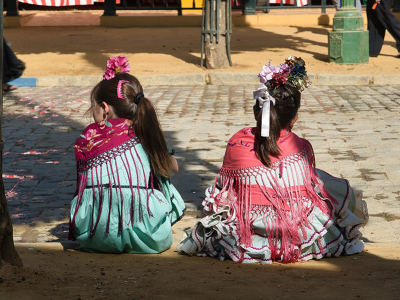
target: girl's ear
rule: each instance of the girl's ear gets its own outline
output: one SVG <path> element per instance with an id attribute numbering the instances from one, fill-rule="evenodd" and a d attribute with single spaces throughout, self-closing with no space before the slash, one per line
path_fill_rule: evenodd
<path id="1" fill-rule="evenodd" d="M 110 106 L 105 102 L 102 102 L 102 104 L 104 111 L 104 115 L 105 113 L 104 119 L 110 119 L 112 114 L 112 110 Z"/>

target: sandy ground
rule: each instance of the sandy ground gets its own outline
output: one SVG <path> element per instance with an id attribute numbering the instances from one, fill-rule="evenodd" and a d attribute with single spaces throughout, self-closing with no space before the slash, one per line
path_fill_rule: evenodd
<path id="1" fill-rule="evenodd" d="M 70 249 L 62 249 L 58 245 L 53 247 L 34 244 L 17 247 L 25 266 L 19 269 L 6 264 L 0 271 L 3 283 L 0 283 L 0 300 L 13 299 L 137 299 L 400 299 L 400 288 L 398 284 L 400 279 L 400 251 L 387 248 L 367 248 L 362 254 L 286 265 L 278 264 L 268 265 L 246 264 L 234 264 L 230 261 L 222 262 L 215 258 L 191 257 L 179 254 L 172 249 L 158 255 L 108 255 L 86 253 Z"/>
<path id="2" fill-rule="evenodd" d="M 94 27 L 25 27 L 4 29 L 4 35 L 12 44 L 12 48 L 20 59 L 25 62 L 27 67 L 23 76 L 29 77 L 73 75 L 101 75 L 109 57 L 124 54 L 130 59 L 132 74 L 143 75 L 205 73 L 216 72 L 243 73 L 258 73 L 263 65 L 270 60 L 276 65 L 280 63 L 289 55 L 301 56 L 307 62 L 307 70 L 311 73 L 322 73 L 368 75 L 382 75 L 399 74 L 400 60 L 394 56 L 398 53 L 393 39 L 388 33 L 380 57 L 370 59 L 369 64 L 351 65 L 340 65 L 328 62 L 328 37 L 329 27 L 279 27 L 263 28 L 235 27 L 232 34 L 231 53 L 233 64 L 231 68 L 220 70 L 208 70 L 200 66 L 201 46 L 201 37 L 200 28 L 106 28 Z"/>
<path id="3" fill-rule="evenodd" d="M 234 264 L 230 261 L 223 262 L 213 258 L 194 257 L 178 254 L 174 249 L 180 238 L 175 235 L 174 246 L 169 250 L 159 255 L 119 255 L 87 253 L 77 250 L 75 245 L 67 244 L 62 246 L 58 243 L 51 244 L 18 244 L 17 248 L 25 267 L 16 268 L 6 264 L 0 270 L 0 299 L 54 299 L 217 299 L 376 299 L 399 299 L 400 295 L 400 248 L 368 247 L 362 254 L 286 265 L 276 264 L 263 266 L 256 264 Z M 193 224 L 193 218 L 184 218 L 173 231 L 178 231 Z"/>
<path id="4" fill-rule="evenodd" d="M 0 270 L 0 300 L 73 299 L 202 299 L 379 299 L 400 299 L 400 248 L 388 248 L 376 246 L 369 246 L 360 254 L 285 265 L 276 263 L 271 265 L 249 264 L 237 264 L 208 257 L 191 257 L 177 253 L 174 249 L 181 238 L 182 230 L 192 226 L 196 220 L 192 217 L 186 216 L 173 227 L 174 241 L 173 246 L 169 250 L 157 255 L 109 254 L 97 254 L 81 252 L 75 244 L 46 243 L 18 244 L 17 250 L 24 264 L 23 268 L 17 268 L 5 263 Z"/>

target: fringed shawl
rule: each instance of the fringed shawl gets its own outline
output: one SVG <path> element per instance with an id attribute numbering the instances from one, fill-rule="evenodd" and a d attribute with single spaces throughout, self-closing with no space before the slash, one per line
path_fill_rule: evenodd
<path id="1" fill-rule="evenodd" d="M 281 155 L 277 157 L 270 157 L 272 165 L 268 168 L 257 158 L 254 146 L 258 128 L 244 128 L 234 135 L 229 141 L 227 146 L 223 164 L 216 181 L 213 196 L 216 205 L 220 206 L 227 205 L 231 208 L 231 216 L 236 215 L 239 239 L 241 247 L 249 247 L 252 243 L 252 224 L 257 217 L 263 216 L 271 250 L 271 257 L 286 262 L 297 261 L 300 254 L 301 237 L 306 235 L 305 228 L 309 226 L 307 219 L 310 215 L 312 210 L 317 207 L 324 213 L 331 216 L 333 212 L 333 206 L 328 202 L 337 202 L 325 190 L 315 170 L 315 158 L 311 144 L 293 133 L 283 130 L 277 142 Z"/>
<path id="2" fill-rule="evenodd" d="M 106 226 L 106 233 L 109 233 L 110 217 L 112 203 L 117 200 L 112 198 L 113 193 L 110 193 L 110 199 L 104 199 L 104 188 L 115 189 L 119 197 L 120 204 L 119 227 L 119 231 L 121 231 L 123 222 L 124 198 L 122 194 L 122 188 L 130 188 L 132 198 L 130 210 L 130 219 L 128 222 L 133 225 L 134 219 L 134 195 L 138 194 L 139 223 L 141 220 L 141 201 L 147 201 L 147 213 L 152 216 L 149 207 L 149 196 L 153 187 L 159 184 L 157 177 L 150 169 L 150 175 L 149 182 L 139 183 L 139 178 L 146 178 L 145 167 L 136 149 L 136 145 L 141 143 L 135 135 L 130 129 L 131 121 L 122 118 L 116 119 L 104 120 L 99 123 L 94 123 L 88 126 L 82 133 L 76 142 L 74 147 L 77 166 L 77 185 L 75 195 L 77 199 L 73 214 L 70 221 L 69 239 L 75 240 L 74 233 L 76 225 L 75 219 L 82 202 L 83 192 L 88 188 L 92 190 L 93 200 L 93 209 L 95 206 L 95 202 L 98 201 L 98 211 L 96 219 L 94 216 L 94 208 L 91 216 L 86 217 L 91 218 L 90 227 L 90 236 L 93 236 L 99 223 L 103 205 L 109 205 L 108 214 L 108 220 Z M 121 171 L 128 177 L 129 186 L 122 186 L 120 178 Z M 141 189 L 146 191 L 146 199 L 141 199 L 141 193 L 135 193 L 133 189 Z M 121 160 L 124 167 L 122 170 L 118 170 L 116 162 L 117 158 Z M 103 184 L 102 180 L 103 176 L 108 176 L 108 182 Z M 129 165 L 129 160 L 134 162 L 134 166 Z M 104 166 L 104 168 L 99 168 L 99 166 Z M 91 178 L 91 182 L 87 181 Z"/>

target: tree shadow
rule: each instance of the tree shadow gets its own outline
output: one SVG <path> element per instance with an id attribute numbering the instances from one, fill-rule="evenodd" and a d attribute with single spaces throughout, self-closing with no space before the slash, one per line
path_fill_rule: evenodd
<path id="1" fill-rule="evenodd" d="M 43 290 L 47 291 L 45 296 L 52 299 L 64 299 L 66 291 L 77 297 L 98 299 L 99 296 L 121 294 L 137 299 L 201 299 L 205 297 L 211 299 L 391 299 L 399 299 L 400 289 L 398 283 L 400 279 L 399 269 L 400 265 L 399 249 L 380 248 L 369 248 L 357 255 L 308 261 L 304 263 L 263 265 L 257 264 L 235 264 L 228 260 L 221 261 L 217 258 L 203 257 L 191 257 L 179 254 L 170 249 L 160 254 L 149 255 L 85 253 L 78 251 L 52 250 L 41 245 L 30 251 L 20 244 L 16 246 L 26 264 L 24 268 L 10 270 L 1 276 L 7 280 L 24 278 L 27 283 L 20 281 L 18 286 L 29 288 L 30 296 L 35 299 L 43 298 Z M 18 289 L 9 284 L 2 286 L 2 294 L 7 295 L 9 299 L 18 299 Z M 29 283 L 37 280 L 43 278 L 39 289 L 34 289 Z"/>
<path id="2" fill-rule="evenodd" d="M 14 224 L 32 225 L 35 216 L 39 211 L 43 217 L 42 221 L 52 220 L 64 214 L 64 203 L 73 193 L 76 180 L 73 159 L 73 143 L 75 139 L 73 131 L 84 129 L 76 117 L 71 118 L 67 115 L 78 111 L 77 107 L 81 106 L 87 100 L 89 93 L 88 89 L 76 88 L 68 88 L 59 93 L 55 92 L 52 88 L 35 89 L 29 88 L 21 88 L 17 91 L 4 96 L 3 103 L 3 134 L 5 141 L 5 148 L 3 152 L 3 178 L 11 216 Z M 60 105 L 59 97 L 63 98 L 64 104 Z"/>
<path id="3" fill-rule="evenodd" d="M 3 179 L 10 213 L 14 227 L 15 240 L 21 242 L 66 242 L 68 233 L 69 211 L 76 185 L 76 173 L 74 147 L 75 140 L 90 121 L 82 116 L 89 106 L 90 88 L 62 87 L 64 88 L 19 88 L 17 91 L 4 96 L 3 135 L 5 139 L 5 148 L 3 154 Z M 191 112 L 195 112 L 194 119 L 203 117 L 201 110 L 214 105 L 214 99 L 208 104 L 193 101 L 189 101 L 197 88 L 178 87 L 174 88 L 166 87 L 158 88 L 145 88 L 146 96 L 156 103 L 165 135 L 176 152 L 176 156 L 180 165 L 180 170 L 171 180 L 180 192 L 192 214 L 202 215 L 198 209 L 204 197 L 204 188 L 212 184 L 222 162 L 226 140 L 215 139 L 210 142 L 208 135 L 199 137 L 204 127 L 198 127 L 197 143 L 194 149 L 189 145 L 195 140 L 187 134 L 193 128 Z M 214 144 L 220 145 L 218 159 L 204 154 L 211 151 Z M 187 122 L 189 128 L 183 128 L 184 124 L 177 125 L 178 118 L 181 122 Z M 207 119 L 201 123 L 210 123 Z M 208 93 L 198 90 L 203 95 Z M 205 145 L 197 147 L 201 142 Z M 214 94 L 211 87 L 210 94 Z"/>
<path id="4" fill-rule="evenodd" d="M 123 53 L 127 55 L 152 53 L 160 55 L 158 59 L 162 60 L 163 55 L 172 56 L 189 64 L 196 65 L 200 70 L 201 34 L 201 28 L 164 28 L 120 28 L 86 27 L 25 27 L 21 29 L 5 29 L 5 36 L 13 36 L 10 40 L 13 44 L 13 50 L 18 54 L 29 54 L 56 53 L 65 55 L 78 54 L 94 67 L 104 69 L 104 63 L 110 56 Z M 234 27 L 231 42 L 231 55 L 249 51 L 254 52 L 266 51 L 281 52 L 283 48 L 288 52 L 299 51 L 312 54 L 317 60 L 328 61 L 327 55 L 311 49 L 310 45 L 328 48 L 327 39 L 322 40 L 320 36 L 327 34 L 328 29 L 323 27 L 306 27 L 296 26 L 297 32 L 290 29 L 288 33 L 279 33 L 273 28 Z M 315 39 L 301 35 L 306 32 L 313 32 Z M 71 61 L 71 72 L 73 72 L 72 66 L 75 62 Z M 146 70 L 151 73 L 157 70 Z"/>

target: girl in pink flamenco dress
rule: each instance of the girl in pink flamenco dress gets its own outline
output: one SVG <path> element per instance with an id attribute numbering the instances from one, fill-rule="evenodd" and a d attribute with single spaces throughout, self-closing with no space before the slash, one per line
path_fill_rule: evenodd
<path id="1" fill-rule="evenodd" d="M 232 136 L 227 145 L 222 167 L 213 186 L 207 189 L 203 205 L 206 216 L 186 232 L 186 236 L 178 246 L 176 250 L 192 255 L 219 257 L 222 260 L 228 257 L 235 262 L 268 264 L 274 262 L 288 263 L 361 252 L 364 248 L 359 229 L 368 222 L 368 214 L 366 204 L 361 198 L 361 193 L 352 189 L 346 179 L 336 178 L 316 168 L 314 153 L 311 144 L 291 131 L 298 117 L 297 113 L 300 106 L 301 91 L 309 85 L 302 58 L 290 57 L 284 63 L 276 67 L 270 64 L 266 65 L 260 75 L 262 84 L 254 94 L 255 101 L 254 114 L 258 126 L 251 128 L 244 128 Z"/>

